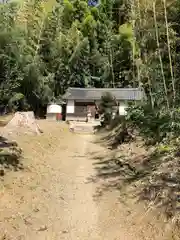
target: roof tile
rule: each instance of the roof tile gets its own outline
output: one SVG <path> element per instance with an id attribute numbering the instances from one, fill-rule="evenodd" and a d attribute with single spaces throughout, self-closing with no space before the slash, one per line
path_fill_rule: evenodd
<path id="1" fill-rule="evenodd" d="M 109 92 L 118 100 L 141 100 L 143 97 L 143 91 L 137 88 L 69 88 L 66 93 L 63 97 L 65 99 L 72 99 L 79 100 L 83 99 L 90 100 L 99 100 L 104 93 Z"/>

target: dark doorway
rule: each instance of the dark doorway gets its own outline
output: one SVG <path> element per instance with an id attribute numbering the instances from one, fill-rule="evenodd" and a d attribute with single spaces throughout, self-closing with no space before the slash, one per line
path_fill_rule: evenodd
<path id="1" fill-rule="evenodd" d="M 94 107 L 94 103 L 92 102 L 75 102 L 75 116 L 81 117 L 85 117 L 86 119 L 88 111 L 90 111 L 93 118 L 94 118 L 94 113 L 93 109 Z"/>
<path id="2" fill-rule="evenodd" d="M 98 120 L 99 118 L 99 113 L 97 111 L 95 114 L 95 119 Z"/>
<path id="3" fill-rule="evenodd" d="M 66 104 L 63 104 L 62 107 L 62 120 L 65 121 L 66 121 Z"/>

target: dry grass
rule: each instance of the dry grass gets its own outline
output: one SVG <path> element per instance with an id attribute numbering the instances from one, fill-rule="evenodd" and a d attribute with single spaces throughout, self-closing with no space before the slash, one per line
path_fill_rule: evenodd
<path id="1" fill-rule="evenodd" d="M 0 239 L 20 239 L 18 236 L 20 229 L 24 234 L 24 227 L 28 227 L 28 220 L 26 220 L 27 215 L 33 216 L 37 206 L 31 204 L 37 199 L 37 205 L 40 204 L 43 209 L 43 199 L 46 194 L 46 188 L 43 184 L 50 184 L 51 180 L 51 174 L 53 166 L 51 163 L 55 165 L 56 160 L 52 159 L 55 152 L 59 151 L 59 157 L 61 158 L 68 147 L 68 142 L 75 137 L 70 135 L 67 124 L 54 122 L 54 123 L 42 120 L 38 120 L 38 123 L 44 132 L 40 136 L 26 135 L 19 135 L 15 134 L 14 139 L 22 149 L 23 153 L 20 161 L 22 168 L 15 171 L 12 169 L 6 169 L 6 175 L 0 178 L 0 207 L 1 211 L 0 218 Z M 39 221 L 43 221 L 42 215 L 39 220 L 35 221 L 35 224 L 40 225 Z M 28 239 L 28 233 L 26 237 L 21 239 Z"/>
<path id="2" fill-rule="evenodd" d="M 66 131 L 68 139 L 68 126 L 64 123 L 52 123 L 47 121 L 41 120 L 37 120 L 38 123 L 44 132 L 41 135 L 23 134 L 23 131 L 19 131 L 19 134 L 13 133 L 11 135 L 11 140 L 3 137 L 0 138 L 0 167 L 1 175 L 7 175 L 6 180 L 11 178 L 15 174 L 9 174 L 9 171 L 20 171 L 24 169 L 34 168 L 34 165 L 37 164 L 37 158 L 45 157 L 49 153 L 54 151 L 57 147 L 60 142 Z M 13 116 L 6 116 L 2 117 L 3 121 L 8 122 Z M 21 173 L 18 174 L 21 175 Z"/>
<path id="3" fill-rule="evenodd" d="M 95 166 L 97 171 L 97 178 L 103 181 L 102 191 L 109 191 L 113 189 L 119 190 L 121 194 L 121 199 L 132 206 L 130 208 L 137 208 L 137 201 L 140 205 L 145 204 L 146 211 L 142 218 L 144 222 L 146 219 L 157 219 L 161 218 L 161 222 L 166 222 L 168 230 L 168 235 L 165 239 L 169 240 L 172 239 L 180 239 L 180 232 L 178 229 L 179 225 L 180 195 L 180 184 L 179 169 L 180 165 L 179 156 L 174 156 L 173 153 L 166 153 L 153 147 L 146 149 L 141 139 L 134 142 L 119 145 L 116 149 L 109 150 L 104 154 L 100 153 L 95 156 L 97 162 Z M 108 136 L 110 140 L 107 143 L 107 134 L 104 133 L 100 136 L 98 136 L 98 142 L 108 149 L 112 138 L 115 136 Z M 137 214 L 136 219 L 139 219 L 140 210 Z M 132 198 L 132 204 L 130 203 Z M 164 227 L 163 223 L 161 227 Z"/>

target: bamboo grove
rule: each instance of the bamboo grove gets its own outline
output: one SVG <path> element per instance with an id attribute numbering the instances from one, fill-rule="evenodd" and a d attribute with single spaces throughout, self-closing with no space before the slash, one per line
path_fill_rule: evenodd
<path id="1" fill-rule="evenodd" d="M 129 112 L 128 119 L 141 129 L 142 134 L 150 137 L 156 135 L 156 140 L 160 141 L 168 135 L 179 134 L 179 121 L 180 55 L 180 43 L 179 39 L 180 33 L 180 4 L 178 0 L 101 0 L 101 4 L 97 7 L 88 6 L 88 0 L 72 0 L 56 1 L 44 0 L 23 1 L 19 0 L 0 5 L 0 94 L 1 108 L 7 107 L 11 109 L 31 109 L 37 112 L 45 106 L 51 100 L 60 99 L 62 95 L 69 86 L 76 87 L 142 87 L 146 94 L 146 101 L 137 106 L 132 106 Z"/>

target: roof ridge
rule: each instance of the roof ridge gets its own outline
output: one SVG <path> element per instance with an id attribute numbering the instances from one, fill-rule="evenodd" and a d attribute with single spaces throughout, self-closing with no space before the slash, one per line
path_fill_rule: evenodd
<path id="1" fill-rule="evenodd" d="M 142 90 L 139 88 L 83 88 L 69 87 L 68 89 L 83 90 L 106 90 L 104 89 L 113 90 Z"/>

